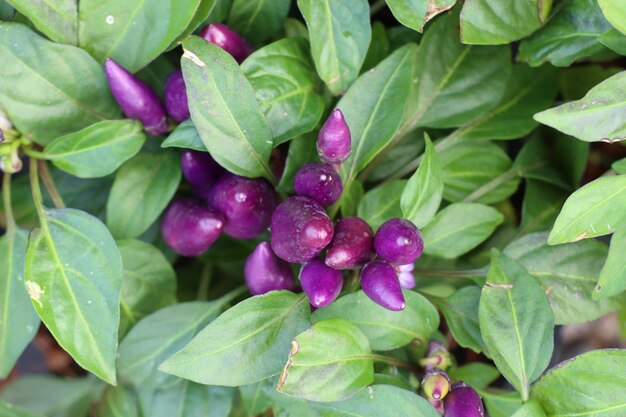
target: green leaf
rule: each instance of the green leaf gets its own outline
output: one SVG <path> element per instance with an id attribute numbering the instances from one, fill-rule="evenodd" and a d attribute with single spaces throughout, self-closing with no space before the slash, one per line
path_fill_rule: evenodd
<path id="1" fill-rule="evenodd" d="M 512 417 L 546 417 L 545 412 L 539 403 L 533 400 L 525 403 L 515 412 Z"/>
<path id="2" fill-rule="evenodd" d="M 554 318 L 544 292 L 534 279 L 521 265 L 494 249 L 486 283 L 482 290 L 479 307 L 479 320 L 481 332 L 490 354 L 498 368 L 509 382 L 520 392 L 524 400 L 528 400 L 530 384 L 539 377 L 548 365 L 552 354 Z"/>
<path id="3" fill-rule="evenodd" d="M 619 307 L 619 303 L 614 299 L 592 300 L 592 294 L 607 254 L 606 245 L 598 241 L 588 240 L 555 246 L 550 246 L 546 243 L 547 239 L 547 233 L 534 233 L 519 239 L 513 242 L 505 248 L 504 253 L 524 266 L 528 271 L 537 280 L 547 296 L 555 317 L 556 324 L 582 323 L 593 320 Z"/>
<path id="4" fill-rule="evenodd" d="M 122 281 L 122 267 L 121 256 L 109 231 L 98 219 L 84 212 L 73 209 L 44 209 L 40 221 L 40 228 L 34 230 L 30 236 L 25 266 L 25 283 L 34 306 L 42 320 L 63 349 L 73 357 L 78 364 L 110 384 L 116 384 L 115 361 L 117 349 L 117 333 L 119 322 L 119 306 Z"/>
<path id="5" fill-rule="evenodd" d="M 585 185 L 570 196 L 563 207 L 549 236 L 548 243 L 552 245 L 609 234 L 626 225 L 626 211 L 623 203 L 626 199 L 626 175 L 618 175 L 599 178 Z"/>
<path id="6" fill-rule="evenodd" d="M 110 93 L 102 67 L 83 50 L 72 46 L 56 44 L 42 38 L 23 25 L 0 21 L 0 107 L 4 109 L 13 123 L 22 134 L 43 145 L 60 136 L 73 132 L 97 122 L 116 117 L 119 111 L 117 106 Z"/>
<path id="7" fill-rule="evenodd" d="M 289 147 L 285 163 L 285 167 L 279 183 L 277 187 L 277 190 L 284 193 L 294 193 L 294 186 L 293 181 L 296 173 L 305 163 L 317 161 L 318 160 L 318 156 L 316 148 L 316 138 L 314 134 L 310 133 L 290 140 Z"/>
<path id="8" fill-rule="evenodd" d="M 200 0 L 144 0 L 133 2 L 122 0 L 111 0 L 104 2 L 97 0 L 81 0 L 79 18 L 79 45 L 101 62 L 108 58 L 112 58 L 122 66 L 134 73 L 156 58 L 187 28 L 200 4 Z"/>
<path id="9" fill-rule="evenodd" d="M 599 37 L 599 41 L 604 45 L 613 51 L 621 55 L 626 55 L 626 36 L 615 29 L 611 29 L 603 34 Z M 620 70 L 615 68 L 615 69 Z"/>
<path id="10" fill-rule="evenodd" d="M 22 14 L 26 16 L 38 29 L 54 42 L 73 45 L 77 45 L 78 41 L 78 30 L 77 26 L 78 14 L 78 0 L 56 0 L 52 1 L 40 0 L 7 0 L 11 5 Z"/>
<path id="11" fill-rule="evenodd" d="M 387 0 L 387 5 L 396 19 L 402 24 L 421 33 L 428 22 L 439 14 L 448 10 L 455 5 L 456 0 Z"/>
<path id="12" fill-rule="evenodd" d="M 606 349 L 593 351 L 577 356 L 554 367 L 535 384 L 531 394 L 542 406 L 548 416 L 575 417 L 573 416 L 616 417 L 623 416 L 626 409 L 626 397 L 619 394 L 626 385 L 626 350 L 620 349 Z"/>
<path id="13" fill-rule="evenodd" d="M 448 373 L 453 380 L 462 381 L 466 383 L 475 389 L 484 389 L 500 377 L 500 372 L 494 366 L 479 362 L 472 362 L 462 366 L 453 368 L 448 371 Z"/>
<path id="14" fill-rule="evenodd" d="M 425 143 L 423 139 L 425 131 L 421 129 L 417 129 L 409 132 L 396 141 L 393 146 L 378 156 L 368 172 L 367 180 L 372 181 L 377 181 L 386 179 L 393 175 L 397 174 L 399 170 L 403 169 L 403 172 L 408 172 L 406 166 L 415 167 L 409 164 L 414 163 L 423 153 L 425 147 Z"/>
<path id="15" fill-rule="evenodd" d="M 550 228 L 554 222 L 562 206 L 569 194 L 569 192 L 553 185 L 536 180 L 528 179 L 526 183 L 522 208 L 522 218 L 517 235 L 522 236 L 529 233 L 543 231 Z"/>
<path id="16" fill-rule="evenodd" d="M 528 36 L 543 25 L 551 9 L 552 1 L 533 0 L 521 2 L 514 0 L 466 0 L 461 15 L 461 39 L 463 43 L 472 44 L 490 45 L 505 44 Z"/>
<path id="17" fill-rule="evenodd" d="M 139 151 L 145 139 L 140 122 L 132 120 L 112 120 L 97 123 L 77 132 L 66 135 L 56 139 L 46 146 L 45 154 L 59 169 L 81 178 L 93 178 L 102 177 L 110 174 Z"/>
<path id="18" fill-rule="evenodd" d="M 342 217 L 352 216 L 356 215 L 359 204 L 365 193 L 363 184 L 359 180 L 354 180 L 351 185 L 349 189 L 344 189 L 342 194 L 342 198 L 340 202 L 340 206 Z"/>
<path id="19" fill-rule="evenodd" d="M 250 82 L 254 90 L 261 109 L 265 115 L 273 134 L 273 142 L 276 146 L 296 136 L 312 131 L 320 121 L 325 105 L 323 97 L 315 92 L 318 81 L 309 56 L 309 47 L 307 39 L 291 37 L 283 39 L 261 48 L 245 60 L 241 67 L 244 74 Z"/>
<path id="20" fill-rule="evenodd" d="M 387 57 L 390 52 L 390 46 L 389 41 L 385 27 L 381 22 L 377 21 L 372 23 L 372 37 L 365 59 L 361 68 L 361 73 L 362 73 L 374 67 Z"/>
<path id="21" fill-rule="evenodd" d="M 604 298 L 619 294 L 626 289 L 626 263 L 624 260 L 624 253 L 626 253 L 626 228 L 623 228 L 615 232 L 612 237 L 607 260 L 600 274 L 597 285 L 594 290 L 593 298 Z"/>
<path id="22" fill-rule="evenodd" d="M 269 179 L 274 179 L 268 164 L 273 142 L 271 130 L 257 103 L 252 87 L 244 76 L 235 60 L 224 50 L 198 37 L 192 37 L 183 42 L 184 53 L 181 62 L 186 86 L 191 117 L 205 146 L 217 162 L 233 173 L 249 177 L 264 176 Z"/>
<path id="23" fill-rule="evenodd" d="M 419 294 L 411 291 L 404 291 L 406 306 L 405 310 L 398 312 L 389 311 L 370 300 L 361 290 L 341 297 L 330 306 L 316 310 L 312 317 L 313 322 L 334 318 L 344 319 L 356 325 L 369 340 L 372 350 L 380 351 L 391 350 L 405 345 L 416 339 L 426 343 L 431 335 L 435 332 L 439 324 L 439 318 L 436 310 L 429 301 Z"/>
<path id="24" fill-rule="evenodd" d="M 172 152 L 162 152 L 157 154 L 141 153 L 124 164 L 117 172 L 107 203 L 107 225 L 115 238 L 134 238 L 144 233 L 163 211 L 177 190 L 181 178 L 180 165 L 178 155 Z"/>
<path id="25" fill-rule="evenodd" d="M 485 390 L 477 390 L 479 394 L 482 398 L 485 406 L 490 417 L 510 417 L 523 405 L 522 400 L 517 392 L 500 389 L 487 389 Z"/>
<path id="26" fill-rule="evenodd" d="M 166 389 L 151 391 L 139 391 L 142 398 L 142 416 L 159 417 L 227 417 L 231 412 L 234 390 L 230 388 L 206 386 L 184 380 L 174 386 Z"/>
<path id="27" fill-rule="evenodd" d="M 120 308 L 121 312 L 121 317 L 119 333 L 123 335 L 141 319 L 149 314 L 169 305 L 176 303 L 176 275 L 168 261 L 156 247 L 142 241 L 129 239 L 116 242 L 122 256 L 123 272 L 124 277 L 122 287 Z"/>
<path id="28" fill-rule="evenodd" d="M 0 400 L 0 415 L 7 417 L 44 417 L 43 415 L 39 414 L 32 413 L 21 407 L 16 406 L 10 403 L 5 402 Z"/>
<path id="29" fill-rule="evenodd" d="M 568 66 L 578 59 L 589 57 L 606 49 L 599 41 L 599 36 L 611 28 L 610 24 L 606 21 L 596 0 L 570 0 L 563 5 L 546 24 L 543 28 L 521 42 L 517 59 L 527 63 L 532 66 L 539 66 L 547 61 L 556 66 Z"/>
<path id="30" fill-rule="evenodd" d="M 245 385 L 239 387 L 239 390 L 243 404 L 248 416 L 255 416 L 263 413 L 274 405 L 270 396 L 275 387 L 276 378 L 270 378 L 253 384 Z"/>
<path id="31" fill-rule="evenodd" d="M 324 81 L 333 94 L 339 95 L 346 91 L 358 76 L 361 67 L 365 59 L 371 38 L 371 29 L 369 15 L 369 6 L 366 0 L 298 0 L 298 6 L 307 24 L 311 46 L 311 53 L 320 78 Z"/>
<path id="32" fill-rule="evenodd" d="M 185 30 L 179 35 L 175 41 L 171 43 L 168 49 L 171 49 L 175 47 L 185 39 L 189 36 L 205 22 L 209 17 L 219 1 L 217 0 L 200 0 L 199 6 L 197 8 L 193 17 L 190 22 L 187 26 Z"/>
<path id="33" fill-rule="evenodd" d="M 626 6 L 618 0 L 598 0 L 598 4 L 599 4 L 606 19 L 617 29 L 625 35 L 626 35 Z"/>
<path id="34" fill-rule="evenodd" d="M 601 141 L 608 142 L 626 140 L 626 70 L 607 79 L 589 91 L 584 98 L 536 114 L 535 119 L 541 123 L 545 124 L 584 141 L 591 142 Z"/>
<path id="35" fill-rule="evenodd" d="M 207 150 L 201 139 L 197 130 L 192 120 L 188 119 L 177 126 L 171 134 L 161 143 L 161 147 L 164 148 L 174 147 L 178 148 L 191 149 L 206 152 Z"/>
<path id="36" fill-rule="evenodd" d="M 569 101 L 583 98 L 593 87 L 610 77 L 621 72 L 623 69 L 614 67 L 606 68 L 598 64 L 586 65 L 567 67 L 560 70 L 560 90 L 564 100 Z"/>
<path id="37" fill-rule="evenodd" d="M 98 407 L 98 417 L 139 417 L 137 403 L 133 392 L 127 388 L 120 385 L 120 386 L 108 388 L 99 402 Z"/>
<path id="38" fill-rule="evenodd" d="M 385 221 L 395 217 L 402 217 L 402 211 L 400 205 L 400 200 L 402 193 L 406 186 L 407 180 L 396 180 L 390 182 L 384 183 L 372 189 L 365 194 L 358 204 L 357 215 L 366 221 L 372 228 L 375 232 Z"/>
<path id="39" fill-rule="evenodd" d="M 24 259 L 27 251 L 28 233 L 20 229 L 6 232 L 0 239 L 0 297 L 2 309 L 0 320 L 0 378 L 7 378 L 18 358 L 34 336 L 39 326 L 39 318 L 33 308 L 24 286 Z"/>
<path id="40" fill-rule="evenodd" d="M 234 0 L 228 16 L 227 24 L 249 41 L 256 45 L 260 45 L 278 31 L 279 31 L 289 11 L 290 4 L 290 0 Z"/>
<path id="41" fill-rule="evenodd" d="M 424 242 L 424 253 L 448 259 L 456 258 L 468 252 L 488 238 L 503 221 L 503 215 L 495 209 L 485 205 L 474 203 L 456 203 L 448 206 L 439 212 L 432 221 L 422 231 Z"/>
<path id="42" fill-rule="evenodd" d="M 279 373 L 289 352 L 289 342 L 296 335 L 307 328 L 309 324 L 310 310 L 305 296 L 285 291 L 274 291 L 263 295 L 250 298 L 236 305 L 225 312 L 201 331 L 191 342 L 161 365 L 160 370 L 198 383 L 228 386 L 237 386 L 256 382 Z"/>
<path id="43" fill-rule="evenodd" d="M 420 228 L 426 226 L 434 217 L 440 205 L 444 189 L 444 183 L 442 165 L 433 144 L 426 133 L 425 138 L 426 147 L 424 157 L 418 168 L 408 181 L 402 193 L 400 203 L 403 213 L 403 217 L 411 221 Z"/>
<path id="44" fill-rule="evenodd" d="M 308 329 L 293 340 L 291 350 L 285 366 L 278 382 L 277 390 L 282 393 L 313 401 L 323 402 L 344 400 L 373 382 L 374 367 L 368 340 L 356 325 L 339 318 L 317 321 Z"/>
<path id="45" fill-rule="evenodd" d="M 626 158 L 625 158 L 623 159 L 622 159 L 613 163 L 612 165 L 612 169 L 616 171 L 619 174 L 626 174 Z"/>

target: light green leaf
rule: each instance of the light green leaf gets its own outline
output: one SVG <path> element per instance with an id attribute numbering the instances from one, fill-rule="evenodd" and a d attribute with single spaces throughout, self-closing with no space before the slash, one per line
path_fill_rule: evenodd
<path id="1" fill-rule="evenodd" d="M 171 134 L 161 143 L 161 147 L 164 148 L 174 147 L 178 148 L 191 149 L 206 152 L 207 150 L 201 139 L 197 130 L 192 120 L 188 119 L 177 126 Z"/>
<path id="2" fill-rule="evenodd" d="M 613 163 L 612 165 L 612 169 L 616 171 L 619 174 L 626 174 L 626 158 L 624 158 Z"/>
<path id="3" fill-rule="evenodd" d="M 23 408 L 4 401 L 0 401 L 0 415 L 7 417 L 44 417 L 43 415 L 39 414 L 32 413 Z"/>
<path id="4" fill-rule="evenodd" d="M 168 49 L 172 49 L 193 33 L 197 29 L 207 20 L 216 6 L 219 0 L 200 0 L 199 6 L 198 6 L 194 15 L 190 22 L 187 26 L 185 30 L 179 35 L 175 41 L 171 43 Z"/>
<path id="5" fill-rule="evenodd" d="M 603 267 L 598 280 L 598 284 L 594 290 L 593 298 L 604 298 L 619 294 L 626 289 L 626 262 L 624 258 L 626 251 L 626 228 L 622 227 L 621 229 L 615 232 L 612 236 L 607 260 Z"/>
<path id="6" fill-rule="evenodd" d="M 523 404 L 515 413 L 512 417 L 546 417 L 545 412 L 539 403 L 534 400 L 532 400 Z"/>
<path id="7" fill-rule="evenodd" d="M 98 404 L 98 417 L 139 417 L 138 408 L 134 393 L 129 389 L 121 385 L 116 387 L 111 387 L 107 389 Z"/>
<path id="8" fill-rule="evenodd" d="M 402 24 L 417 31 L 422 32 L 425 26 L 428 22 L 439 14 L 448 10 L 455 5 L 456 0 L 387 0 L 387 5 L 396 19 Z"/>
<path id="9" fill-rule="evenodd" d="M 604 45 L 615 52 L 621 55 L 626 55 L 626 36 L 615 29 L 611 29 L 603 34 L 599 37 L 599 41 Z M 619 68 L 613 68 L 615 69 L 619 70 Z"/>
<path id="10" fill-rule="evenodd" d="M 385 221 L 395 217 L 402 217 L 402 211 L 400 205 L 400 200 L 402 193 L 406 186 L 407 180 L 395 180 L 381 185 L 368 191 L 359 202 L 357 210 L 357 215 L 366 221 L 372 228 L 375 232 Z"/>
<path id="11" fill-rule="evenodd" d="M 78 45 L 78 30 L 77 26 L 78 14 L 78 0 L 7 0 L 13 7 L 26 17 L 43 33 L 54 42 L 73 45 Z"/>
<path id="12" fill-rule="evenodd" d="M 230 413 L 232 406 L 234 390 L 230 388 L 200 385 L 189 381 L 184 380 L 170 388 L 151 391 L 143 390 L 139 392 L 142 402 L 142 415 L 153 417 L 227 417 Z"/>
<path id="13" fill-rule="evenodd" d="M 626 35 L 626 5 L 619 0 L 598 0 L 598 4 L 599 4 L 606 19 L 617 29 L 625 35 Z"/>
<path id="14" fill-rule="evenodd" d="M 228 16 L 227 24 L 249 41 L 256 45 L 261 44 L 279 31 L 289 11 L 291 0 L 234 0 Z"/>
<path id="15" fill-rule="evenodd" d="M 485 388 L 499 378 L 501 374 L 494 366 L 481 362 L 471 362 L 471 363 L 450 369 L 448 373 L 453 380 L 462 381 L 466 383 L 476 390 Z"/>

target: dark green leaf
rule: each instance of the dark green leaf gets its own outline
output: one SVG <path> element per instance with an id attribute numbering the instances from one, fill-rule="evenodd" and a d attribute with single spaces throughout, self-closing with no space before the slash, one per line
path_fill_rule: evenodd
<path id="1" fill-rule="evenodd" d="M 402 217 L 402 211 L 400 205 L 400 199 L 407 182 L 406 180 L 395 180 L 395 181 L 384 183 L 366 193 L 358 204 L 357 215 L 367 221 L 375 232 L 383 223 L 391 218 L 398 217 Z"/>
<path id="2" fill-rule="evenodd" d="M 206 152 L 207 150 L 201 139 L 197 130 L 192 120 L 188 119 L 177 126 L 171 134 L 162 142 L 161 147 L 165 148 L 172 147 L 191 149 Z"/>
<path id="3" fill-rule="evenodd" d="M 383 153 L 372 162 L 368 168 L 369 171 L 367 179 L 373 181 L 383 180 L 395 174 L 401 169 L 405 168 L 408 164 L 413 163 L 424 152 L 425 144 L 423 140 L 424 132 L 421 128 L 416 130 L 409 132 L 397 141 L 389 151 Z"/>
<path id="4" fill-rule="evenodd" d="M 381 22 L 377 21 L 372 24 L 372 38 L 365 59 L 361 68 L 361 72 L 364 72 L 376 66 L 390 54 L 390 46 L 385 27 Z"/>
<path id="5" fill-rule="evenodd" d="M 230 26 L 253 44 L 258 45 L 264 42 L 279 30 L 289 11 L 290 4 L 290 0 L 234 0 L 230 10 L 227 23 Z"/>
<path id="6" fill-rule="evenodd" d="M 199 6 L 198 6 L 192 19 L 185 30 L 179 35 L 176 41 L 172 42 L 169 49 L 174 47 L 185 39 L 190 35 L 197 29 L 208 19 L 215 7 L 219 0 L 200 0 Z"/>
<path id="7" fill-rule="evenodd" d="M 310 162 L 317 161 L 316 138 L 314 134 L 310 133 L 293 139 L 289 144 L 289 148 L 285 164 L 285 167 L 276 190 L 286 193 L 293 193 L 294 189 L 293 181 L 296 173 L 305 163 Z"/>
<path id="8" fill-rule="evenodd" d="M 32 413 L 23 408 L 4 401 L 0 401 L 0 415 L 7 417 L 44 417 L 43 415 L 39 414 Z M 0 3 L 0 9 L 2 6 Z"/>
<path id="9" fill-rule="evenodd" d="M 522 400 L 517 392 L 500 389 L 487 389 L 485 390 L 478 390 L 479 395 L 482 397 L 484 404 L 490 417 L 510 417 L 523 405 Z"/>
<path id="10" fill-rule="evenodd" d="M 272 398 L 270 396 L 275 387 L 276 378 L 270 378 L 259 382 L 258 383 L 246 385 L 239 387 L 240 392 L 243 404 L 247 412 L 248 416 L 255 416 L 263 413 L 273 406 Z"/>
<path id="11" fill-rule="evenodd" d="M 598 280 L 598 284 L 594 290 L 594 298 L 604 298 L 619 294 L 626 289 L 626 263 L 623 256 L 626 252 L 626 228 L 622 228 L 614 233 L 612 237 L 607 260 L 601 272 Z"/>
<path id="12" fill-rule="evenodd" d="M 526 181 L 526 185 L 522 207 L 522 217 L 518 234 L 520 237 L 529 233 L 543 231 L 549 229 L 552 225 L 558 214 L 569 193 L 561 188 L 555 186 L 551 184 L 536 180 L 530 179 Z"/>
<path id="13" fill-rule="evenodd" d="M 560 74 L 560 88 L 563 98 L 568 101 L 581 99 L 595 86 L 608 78 L 620 72 L 622 68 L 606 68 L 600 65 L 581 65 L 561 69 Z M 548 66 L 543 66 L 543 68 Z"/>
<path id="14" fill-rule="evenodd" d="M 598 2 L 606 19 L 616 28 L 624 34 L 626 35 L 626 6 L 619 0 L 598 0 Z"/>
<path id="15" fill-rule="evenodd" d="M 26 16 L 34 25 L 50 39 L 55 42 L 73 45 L 78 45 L 78 29 L 77 25 L 78 15 L 78 0 L 56 0 L 52 1 L 40 0 L 8 0 L 9 3 L 22 14 Z"/>
<path id="16" fill-rule="evenodd" d="M 500 377 L 500 372 L 494 366 L 479 362 L 473 362 L 462 366 L 453 368 L 447 372 L 452 379 L 465 382 L 475 389 L 484 389 Z"/>
<path id="17" fill-rule="evenodd" d="M 231 411 L 234 391 L 230 388 L 200 385 L 189 381 L 184 380 L 174 386 L 166 389 L 139 392 L 142 397 L 142 416 L 159 417 L 227 417 Z"/>
<path id="18" fill-rule="evenodd" d="M 98 417 L 139 417 L 137 403 L 133 392 L 127 388 L 121 386 L 111 387 L 106 390 L 98 405 Z"/>
<path id="19" fill-rule="evenodd" d="M 387 4 L 396 19 L 404 25 L 417 31 L 422 32 L 425 26 L 428 22 L 439 14 L 448 10 L 454 6 L 457 0 L 387 0 Z"/>

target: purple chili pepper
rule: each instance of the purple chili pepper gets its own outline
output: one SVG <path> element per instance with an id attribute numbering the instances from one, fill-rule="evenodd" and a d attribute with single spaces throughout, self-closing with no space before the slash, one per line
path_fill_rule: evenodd
<path id="1" fill-rule="evenodd" d="M 318 153 L 322 161 L 333 165 L 337 165 L 346 160 L 350 154 L 351 150 L 351 132 L 340 109 L 335 109 L 331 114 L 321 129 L 318 136 L 317 147 Z"/>
<path id="2" fill-rule="evenodd" d="M 376 303 L 390 310 L 395 311 L 403 310 L 406 306 L 405 300 L 400 285 L 395 268 L 387 262 L 381 261 L 373 261 L 365 266 L 361 273 L 361 287 L 367 296 Z"/>
<path id="3" fill-rule="evenodd" d="M 341 291 L 343 283 L 343 277 L 341 272 L 331 268 L 324 264 L 322 260 L 315 258 L 302 266 L 299 277 L 303 291 L 306 293 L 312 305 L 317 308 L 328 306 L 337 298 Z"/>
<path id="4" fill-rule="evenodd" d="M 264 294 L 273 290 L 293 290 L 295 286 L 294 281 L 293 273 L 289 264 L 276 256 L 267 242 L 261 242 L 248 257 L 245 263 L 244 272 L 245 280 L 250 292 L 254 295 Z"/>
<path id="5" fill-rule="evenodd" d="M 334 236 L 329 248 L 325 260 L 326 265 L 339 270 L 357 268 L 374 259 L 375 255 L 373 243 L 374 235 L 370 226 L 362 219 L 358 217 L 344 217 L 335 225 Z"/>
<path id="6" fill-rule="evenodd" d="M 244 38 L 226 25 L 219 23 L 214 23 L 203 28 L 200 33 L 200 36 L 206 40 L 218 46 L 227 52 L 239 63 L 243 62 L 253 51 L 253 49 Z"/>
<path id="7" fill-rule="evenodd" d="M 214 186 L 225 172 L 223 168 L 216 163 L 208 152 L 203 152 L 192 150 L 185 150 L 181 157 L 181 169 L 184 176 L 190 184 L 197 195 L 203 198 L 208 199 Z"/>
<path id="8" fill-rule="evenodd" d="M 383 223 L 378 230 L 374 239 L 374 246 L 378 255 L 383 259 L 395 265 L 399 265 L 412 263 L 421 256 L 423 249 L 423 240 L 419 230 L 413 223 L 408 220 L 399 218 L 394 218 Z"/>
<path id="9" fill-rule="evenodd" d="M 294 179 L 294 184 L 295 192 L 299 195 L 309 197 L 315 200 L 323 206 L 329 206 L 335 203 L 341 195 L 342 191 L 342 183 L 341 178 L 335 169 L 330 164 L 313 162 L 303 165 L 297 172 Z"/>
<path id="10" fill-rule="evenodd" d="M 484 417 L 485 415 L 482 400 L 476 391 L 468 385 L 463 382 L 457 382 L 452 385 L 451 390 L 444 399 L 444 412 L 443 417 Z"/>
<path id="11" fill-rule="evenodd" d="M 167 112 L 176 122 L 182 122 L 188 119 L 190 115 L 185 84 L 182 71 L 180 70 L 176 70 L 169 75 L 166 79 L 164 87 L 164 101 Z"/>

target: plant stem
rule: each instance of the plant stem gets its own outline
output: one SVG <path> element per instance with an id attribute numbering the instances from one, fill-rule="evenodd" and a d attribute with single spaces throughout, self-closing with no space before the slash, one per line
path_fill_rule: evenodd
<path id="1" fill-rule="evenodd" d="M 208 292 L 210 285 L 212 277 L 213 266 L 211 262 L 206 262 L 203 267 L 202 274 L 197 293 L 196 299 L 200 301 L 207 300 L 208 296 Z"/>
<path id="2" fill-rule="evenodd" d="M 22 149 L 24 153 L 25 154 L 30 157 L 38 159 L 44 159 L 46 160 L 50 158 L 44 153 L 28 147 L 23 147 Z"/>
<path id="3" fill-rule="evenodd" d="M 33 160 L 31 160 L 29 166 L 29 173 L 31 186 L 31 190 L 34 202 L 38 216 L 41 222 L 43 222 L 42 219 L 45 219 L 45 214 L 43 208 L 43 199 L 39 183 L 38 164 Z"/>
<path id="4" fill-rule="evenodd" d="M 487 276 L 488 267 L 481 268 L 472 270 L 457 270 L 459 271 L 451 270 L 425 269 L 415 268 L 413 272 L 416 276 L 422 275 L 431 276 L 454 277 Z"/>
<path id="5" fill-rule="evenodd" d="M 50 174 L 45 161 L 41 160 L 37 160 L 37 164 L 39 168 L 42 181 L 47 191 L 50 195 L 56 208 L 64 208 L 65 206 L 61 196 L 58 191 Z M 31 162 L 32 165 L 32 159 Z"/>
<path id="6" fill-rule="evenodd" d="M 414 371 L 418 371 L 418 367 L 412 363 L 395 358 L 382 355 L 372 354 L 368 356 L 375 361 L 380 362 Z"/>
<path id="7" fill-rule="evenodd" d="M 5 172 L 3 176 L 2 188 L 3 206 L 4 204 L 6 227 L 6 232 L 10 239 L 13 234 L 16 226 L 12 209 L 11 200 L 11 174 Z"/>

